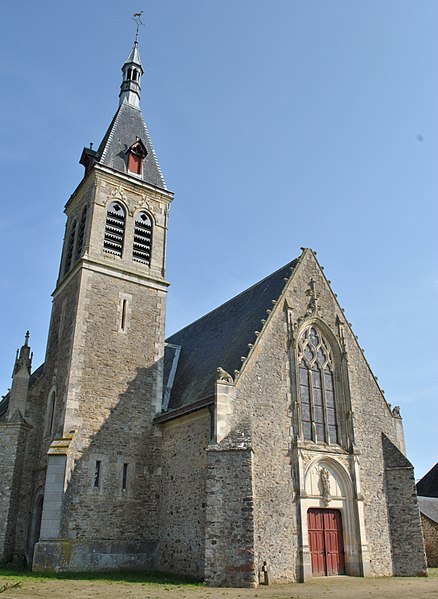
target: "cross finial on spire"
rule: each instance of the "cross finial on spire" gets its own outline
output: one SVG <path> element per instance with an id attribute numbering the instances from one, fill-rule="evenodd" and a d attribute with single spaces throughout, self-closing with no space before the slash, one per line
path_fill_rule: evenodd
<path id="1" fill-rule="evenodd" d="M 27 330 L 25 336 L 25 345 L 27 348 L 28 344 L 30 335 L 29 330 Z"/>
<path id="2" fill-rule="evenodd" d="M 132 18 L 136 23 L 136 29 L 135 42 L 137 45 L 138 41 L 138 36 L 140 24 L 142 26 L 144 26 L 144 24 L 141 20 L 141 17 L 143 13 L 143 10 L 137 13 L 134 13 Z"/>

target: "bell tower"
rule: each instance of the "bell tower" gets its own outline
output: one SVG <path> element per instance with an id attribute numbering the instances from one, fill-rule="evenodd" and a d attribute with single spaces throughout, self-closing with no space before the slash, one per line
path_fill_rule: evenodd
<path id="1" fill-rule="evenodd" d="M 160 441 L 153 431 L 153 418 L 161 410 L 165 315 L 167 283 L 165 266 L 168 214 L 173 195 L 166 187 L 140 107 L 140 82 L 143 72 L 137 40 L 122 68 L 123 77 L 117 110 L 98 148 L 84 148 L 79 162 L 85 167 L 84 177 L 64 207 L 67 219 L 58 280 L 55 287 L 44 374 L 50 382 L 50 425 L 44 452 L 48 456 L 40 539 L 35 548 L 33 566 L 35 570 L 63 570 L 153 567 L 157 543 L 157 513 L 159 468 L 155 463 Z"/>

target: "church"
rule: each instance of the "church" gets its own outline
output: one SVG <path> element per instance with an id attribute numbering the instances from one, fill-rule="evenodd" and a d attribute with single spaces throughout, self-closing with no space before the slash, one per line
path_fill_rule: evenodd
<path id="1" fill-rule="evenodd" d="M 314 576 L 346 575 L 355 576 L 426 575 L 427 569 L 413 470 L 406 456 L 400 410 L 387 402 L 313 250 L 303 247 L 290 262 L 166 340 L 166 244 L 172 192 L 167 189 L 140 107 L 140 87 L 143 71 L 137 39 L 123 66 L 119 106 L 98 148 L 85 147 L 80 159 L 85 175 L 65 205 L 66 229 L 53 302 L 45 362 L 34 370 L 28 333 L 16 357 L 11 388 L 0 404 L 0 561 L 25 563 L 36 572 L 101 571 L 115 569 L 159 570 L 204 580 L 210 586 L 254 587 L 267 582 L 305 581 Z"/>

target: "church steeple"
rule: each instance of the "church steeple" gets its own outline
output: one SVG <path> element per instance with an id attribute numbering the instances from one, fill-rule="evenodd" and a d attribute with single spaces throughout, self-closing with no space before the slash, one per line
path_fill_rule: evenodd
<path id="1" fill-rule="evenodd" d="M 166 185 L 154 151 L 147 127 L 140 108 L 140 86 L 141 78 L 144 72 L 141 62 L 138 45 L 138 30 L 133 47 L 122 67 L 123 79 L 119 96 L 119 106 L 113 119 L 97 150 L 90 147 L 83 150 L 80 161 L 85 168 L 85 176 L 97 164 L 108 167 L 116 171 L 121 172 L 159 188 L 166 189 Z"/>
<path id="2" fill-rule="evenodd" d="M 139 109 L 140 103 L 140 81 L 144 71 L 141 62 L 138 46 L 138 32 L 137 32 L 134 46 L 122 67 L 123 79 L 119 96 L 119 105 L 125 102 Z"/>

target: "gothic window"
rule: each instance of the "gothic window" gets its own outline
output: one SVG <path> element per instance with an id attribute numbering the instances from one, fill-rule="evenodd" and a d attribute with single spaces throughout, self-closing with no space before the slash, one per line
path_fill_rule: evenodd
<path id="1" fill-rule="evenodd" d="M 143 161 L 147 154 L 146 149 L 139 138 L 128 150 L 128 171 L 137 175 L 142 175 L 142 167 Z"/>
<path id="2" fill-rule="evenodd" d="M 107 214 L 104 241 L 104 251 L 120 257 L 122 256 L 126 219 L 126 212 L 121 203 L 115 201 L 110 203 L 107 209 Z"/>
<path id="3" fill-rule="evenodd" d="M 316 327 L 311 326 L 301 334 L 298 347 L 299 381 L 299 393 L 302 433 L 305 440 L 311 440 L 318 443 L 325 443 L 334 444 L 338 443 L 337 419 L 335 402 L 334 369 L 330 346 Z"/>
<path id="4" fill-rule="evenodd" d="M 65 263 L 64 270 L 64 274 L 67 274 L 69 272 L 72 265 L 74 247 L 76 231 L 76 219 L 72 224 L 70 230 L 67 243 Z"/>
<path id="5" fill-rule="evenodd" d="M 134 238 L 133 249 L 133 260 L 150 266 L 151 256 L 152 238 L 153 226 L 151 217 L 146 212 L 142 211 L 135 216 Z"/>
<path id="6" fill-rule="evenodd" d="M 84 243 L 85 228 L 87 215 L 87 206 L 84 206 L 81 217 L 79 225 L 75 259 L 77 260 L 81 257 Z"/>

